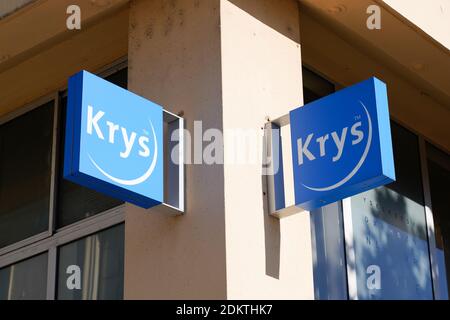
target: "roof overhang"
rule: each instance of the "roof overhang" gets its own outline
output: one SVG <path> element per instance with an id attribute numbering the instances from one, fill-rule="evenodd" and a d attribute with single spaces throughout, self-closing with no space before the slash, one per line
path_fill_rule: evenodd
<path id="1" fill-rule="evenodd" d="M 450 109 L 450 53 L 449 49 L 391 7 L 382 0 L 299 0 L 303 11 L 308 13 L 335 32 L 346 41 L 361 48 L 366 52 L 370 52 L 371 56 L 377 58 L 394 71 L 406 78 L 416 86 L 426 95 L 430 96 L 448 109 Z M 367 25 L 368 16 L 367 9 L 370 5 L 378 5 L 381 10 L 381 30 L 368 30 Z M 446 32 L 450 38 L 450 19 L 448 19 L 448 28 Z M 432 4 L 423 2 L 424 7 Z M 404 4 L 410 4 L 409 0 Z"/>

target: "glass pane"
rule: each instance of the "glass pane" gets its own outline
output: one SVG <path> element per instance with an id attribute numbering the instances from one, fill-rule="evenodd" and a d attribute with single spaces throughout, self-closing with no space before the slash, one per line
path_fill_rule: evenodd
<path id="1" fill-rule="evenodd" d="M 125 89 L 127 89 L 128 79 L 127 80 L 128 74 L 128 69 L 126 68 L 124 68 L 104 78 L 108 81 L 117 85 Z"/>
<path id="2" fill-rule="evenodd" d="M 315 73 L 304 67 L 302 68 L 303 84 L 304 104 L 306 104 L 335 92 L 335 88 L 334 84 L 328 81 Z"/>
<path id="3" fill-rule="evenodd" d="M 345 257 L 345 249 L 343 223 L 341 202 L 335 202 L 319 209 L 313 211 L 310 218 L 311 224 L 313 264 L 315 299 L 322 300 L 344 300 L 348 299 L 347 290 L 346 264 Z"/>
<path id="4" fill-rule="evenodd" d="M 436 247 L 436 257 L 438 268 L 439 281 L 438 285 L 439 295 L 440 299 L 448 299 L 448 285 L 450 285 L 450 277 L 448 277 L 450 270 L 450 204 L 449 200 L 450 190 L 450 156 L 428 144 L 427 147 L 428 163 L 432 208 L 434 220 Z"/>
<path id="5" fill-rule="evenodd" d="M 47 253 L 45 253 L 20 262 L 2 269 L 0 269 L 0 300 L 41 300 L 46 299 L 47 281 L 47 269 L 48 257 Z"/>
<path id="6" fill-rule="evenodd" d="M 433 299 L 429 256 L 422 185 L 419 153 L 417 136 L 398 125 L 391 124 L 392 131 L 396 176 L 397 181 L 387 186 L 374 189 L 351 198 L 352 223 L 353 227 L 353 242 L 356 260 L 355 266 L 356 270 L 358 299 Z"/>
<path id="7" fill-rule="evenodd" d="M 60 132 L 61 136 L 60 151 L 60 164 L 61 162 L 59 177 L 58 203 L 57 208 L 58 213 L 57 218 L 57 227 L 62 227 L 81 220 L 117 206 L 124 202 L 110 197 L 68 181 L 62 178 L 64 155 L 64 144 L 65 128 L 66 110 L 67 98 L 61 100 L 61 123 L 63 124 Z M 120 86 L 126 88 L 127 80 L 127 69 L 123 69 L 105 79 Z"/>
<path id="8" fill-rule="evenodd" d="M 50 102 L 0 126 L 0 248 L 48 230 L 50 186 L 53 121 L 53 102 Z"/>
<path id="9" fill-rule="evenodd" d="M 123 224 L 82 239 L 59 248 L 58 283 L 57 298 L 63 300 L 98 300 L 103 299 L 114 300 L 123 298 L 124 264 L 124 226 Z"/>

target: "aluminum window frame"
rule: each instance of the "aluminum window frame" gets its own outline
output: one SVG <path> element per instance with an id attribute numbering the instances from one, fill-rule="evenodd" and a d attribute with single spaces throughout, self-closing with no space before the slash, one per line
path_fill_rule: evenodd
<path id="1" fill-rule="evenodd" d="M 0 268 L 4 268 L 19 262 L 33 257 L 44 252 L 48 252 L 47 291 L 47 300 L 54 300 L 56 297 L 57 267 L 58 262 L 57 251 L 59 247 L 68 243 L 79 240 L 107 229 L 118 225 L 124 223 L 125 215 L 125 204 L 119 206 L 80 221 L 60 229 L 55 232 L 53 236 L 46 238 L 14 251 L 0 257 Z"/>
<path id="2" fill-rule="evenodd" d="M 432 142 L 422 135 L 418 134 L 419 142 L 419 148 L 421 169 L 423 185 L 423 191 L 426 223 L 427 229 L 428 244 L 430 259 L 430 265 L 433 289 L 433 296 L 435 300 L 446 300 L 446 297 L 441 296 L 440 283 L 441 271 L 445 273 L 448 278 L 449 274 L 447 274 L 447 269 L 443 270 L 439 270 L 436 254 L 437 249 L 436 244 L 435 226 L 434 217 L 432 206 L 431 188 L 429 174 L 427 148 L 427 144 L 439 149 L 448 154 L 448 152 Z M 445 285 L 447 285 L 447 293 L 449 288 L 445 280 Z M 444 251 L 444 255 L 449 253 Z"/>
<path id="3" fill-rule="evenodd" d="M 55 139 L 57 139 L 58 132 L 55 131 L 57 127 L 58 117 L 58 100 L 59 102 L 58 92 L 54 92 L 41 97 L 34 101 L 1 117 L 0 118 L 0 126 L 20 117 L 48 103 L 53 102 L 53 118 L 51 155 L 50 174 L 49 196 L 48 226 L 47 230 L 36 234 L 32 236 L 21 240 L 9 245 L 0 248 L 0 261 L 2 257 L 8 253 L 51 236 L 51 230 L 50 226 L 53 220 L 54 200 L 54 195 L 51 193 L 55 186 L 54 180 L 55 178 L 55 169 L 54 154 L 56 150 Z"/>

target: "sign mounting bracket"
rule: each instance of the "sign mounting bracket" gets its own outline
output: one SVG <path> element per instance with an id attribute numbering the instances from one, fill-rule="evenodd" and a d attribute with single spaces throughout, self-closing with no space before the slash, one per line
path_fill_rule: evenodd
<path id="1" fill-rule="evenodd" d="M 177 216 L 185 214 L 185 182 L 184 141 L 184 119 L 181 117 L 164 109 L 163 108 L 164 140 L 164 147 L 168 151 L 164 153 L 164 200 L 162 204 L 156 207 L 160 210 L 171 215 Z"/>
<path id="2" fill-rule="evenodd" d="M 295 205 L 286 206 L 284 176 L 283 159 L 281 137 L 281 127 L 290 125 L 290 118 L 288 113 L 276 119 L 266 122 L 264 126 L 264 145 L 263 154 L 264 158 L 263 165 L 263 193 L 266 198 L 267 207 L 269 215 L 279 219 L 288 216 L 305 211 L 305 210 Z"/>

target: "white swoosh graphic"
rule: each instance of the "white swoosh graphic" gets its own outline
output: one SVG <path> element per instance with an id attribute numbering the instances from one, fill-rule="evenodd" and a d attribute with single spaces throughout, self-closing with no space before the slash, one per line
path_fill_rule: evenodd
<path id="1" fill-rule="evenodd" d="M 308 189 L 315 191 L 329 191 L 334 189 L 344 184 L 354 176 L 358 171 L 363 164 L 365 160 L 370 149 L 371 142 L 372 136 L 372 125 L 371 118 L 367 109 L 363 103 L 362 101 L 359 101 L 365 110 L 368 120 L 369 131 L 368 136 L 368 140 L 364 151 L 362 156 L 360 160 L 353 170 L 343 179 L 335 184 L 327 187 L 321 188 L 316 188 L 310 187 L 304 184 L 302 185 Z"/>
<path id="2" fill-rule="evenodd" d="M 92 158 L 90 154 L 88 156 L 90 160 L 97 169 L 105 176 L 111 180 L 119 184 L 130 186 L 137 185 L 145 181 L 150 177 L 153 172 L 156 165 L 158 153 L 158 149 L 156 135 L 152 122 L 149 120 L 153 135 L 154 143 L 154 152 L 153 159 L 147 171 L 141 176 L 135 179 L 130 180 L 120 179 L 113 176 L 109 174 L 100 167 Z"/>

